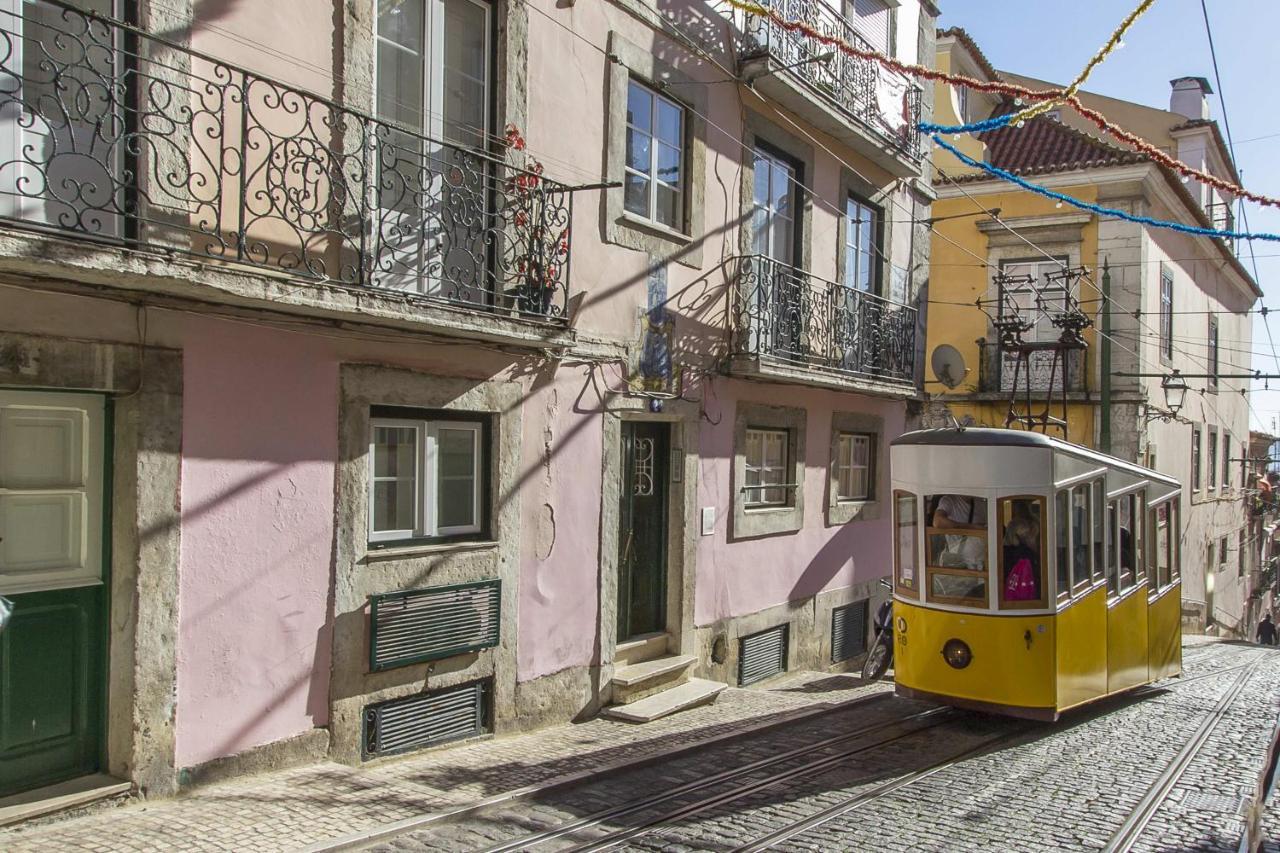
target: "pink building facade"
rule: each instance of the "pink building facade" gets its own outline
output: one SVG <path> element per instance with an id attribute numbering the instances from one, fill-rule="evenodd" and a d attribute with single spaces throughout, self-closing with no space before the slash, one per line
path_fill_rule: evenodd
<path id="1" fill-rule="evenodd" d="M 396 0 L 345 3 L 57 5 L 41 0 L 0 21 L 12 51 L 0 63 L 21 85 L 0 100 L 0 558 L 0 592 L 18 603 L 13 627 L 0 635 L 0 690 L 28 697 L 0 721 L 1 796 L 101 771 L 152 795 L 267 766 L 329 758 L 352 763 L 629 708 L 680 684 L 695 702 L 796 668 L 841 670 L 859 665 L 890 556 L 888 443 L 912 422 L 920 381 L 928 251 L 929 159 L 913 125 L 930 114 L 929 90 L 701 0 Z M 935 10 L 927 0 L 775 5 L 908 62 L 932 62 Z"/>

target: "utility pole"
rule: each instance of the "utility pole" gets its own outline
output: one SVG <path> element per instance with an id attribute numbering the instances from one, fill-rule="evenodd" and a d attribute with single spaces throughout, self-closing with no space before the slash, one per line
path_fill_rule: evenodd
<path id="1" fill-rule="evenodd" d="M 1111 454 L 1111 327 L 1110 304 L 1111 280 L 1108 261 L 1104 258 L 1101 286 L 1102 290 L 1101 323 L 1102 336 L 1100 354 L 1100 428 L 1099 447 L 1102 453 Z"/>

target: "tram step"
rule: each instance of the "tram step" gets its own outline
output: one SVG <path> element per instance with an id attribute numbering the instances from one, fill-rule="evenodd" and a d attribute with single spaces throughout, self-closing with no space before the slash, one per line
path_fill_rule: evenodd
<path id="1" fill-rule="evenodd" d="M 683 683 L 629 704 L 611 706 L 603 710 L 603 716 L 638 723 L 648 722 L 694 707 L 712 702 L 728 686 L 723 683 L 694 678 Z"/>
<path id="2" fill-rule="evenodd" d="M 690 667 L 697 660 L 691 655 L 667 655 L 659 658 L 616 667 L 611 683 L 613 703 L 618 704 L 628 704 L 688 681 Z"/>

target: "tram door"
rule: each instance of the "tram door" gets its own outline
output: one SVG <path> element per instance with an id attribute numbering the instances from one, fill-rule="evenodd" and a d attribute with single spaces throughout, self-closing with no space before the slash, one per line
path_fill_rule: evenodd
<path id="1" fill-rule="evenodd" d="M 622 422 L 622 488 L 619 517 L 618 642 L 637 636 L 664 631 L 666 626 L 667 568 L 667 517 L 669 482 L 668 470 L 670 425 L 666 423 L 644 422 Z"/>
<path id="2" fill-rule="evenodd" d="M 1144 505 L 1140 494 L 1130 493 L 1111 501 L 1107 507 L 1110 536 L 1110 553 L 1108 569 L 1108 692 L 1112 693 L 1149 682 L 1148 613 L 1147 581 L 1143 547 Z"/>

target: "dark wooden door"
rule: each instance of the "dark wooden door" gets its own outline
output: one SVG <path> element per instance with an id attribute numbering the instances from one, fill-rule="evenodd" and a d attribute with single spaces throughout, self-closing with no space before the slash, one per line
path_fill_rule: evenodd
<path id="1" fill-rule="evenodd" d="M 668 497 L 670 444 L 669 439 L 670 427 L 667 423 L 624 422 L 622 426 L 622 492 L 620 498 L 618 636 L 619 642 L 638 635 L 662 631 L 666 629 Z"/>
<path id="2" fill-rule="evenodd" d="M 104 398 L 93 395 L 0 390 L 0 594 L 12 599 L 14 610 L 8 626 L 0 634 L 0 796 L 35 788 L 96 771 L 100 767 L 105 694 L 107 568 L 104 511 L 107 412 Z"/>

